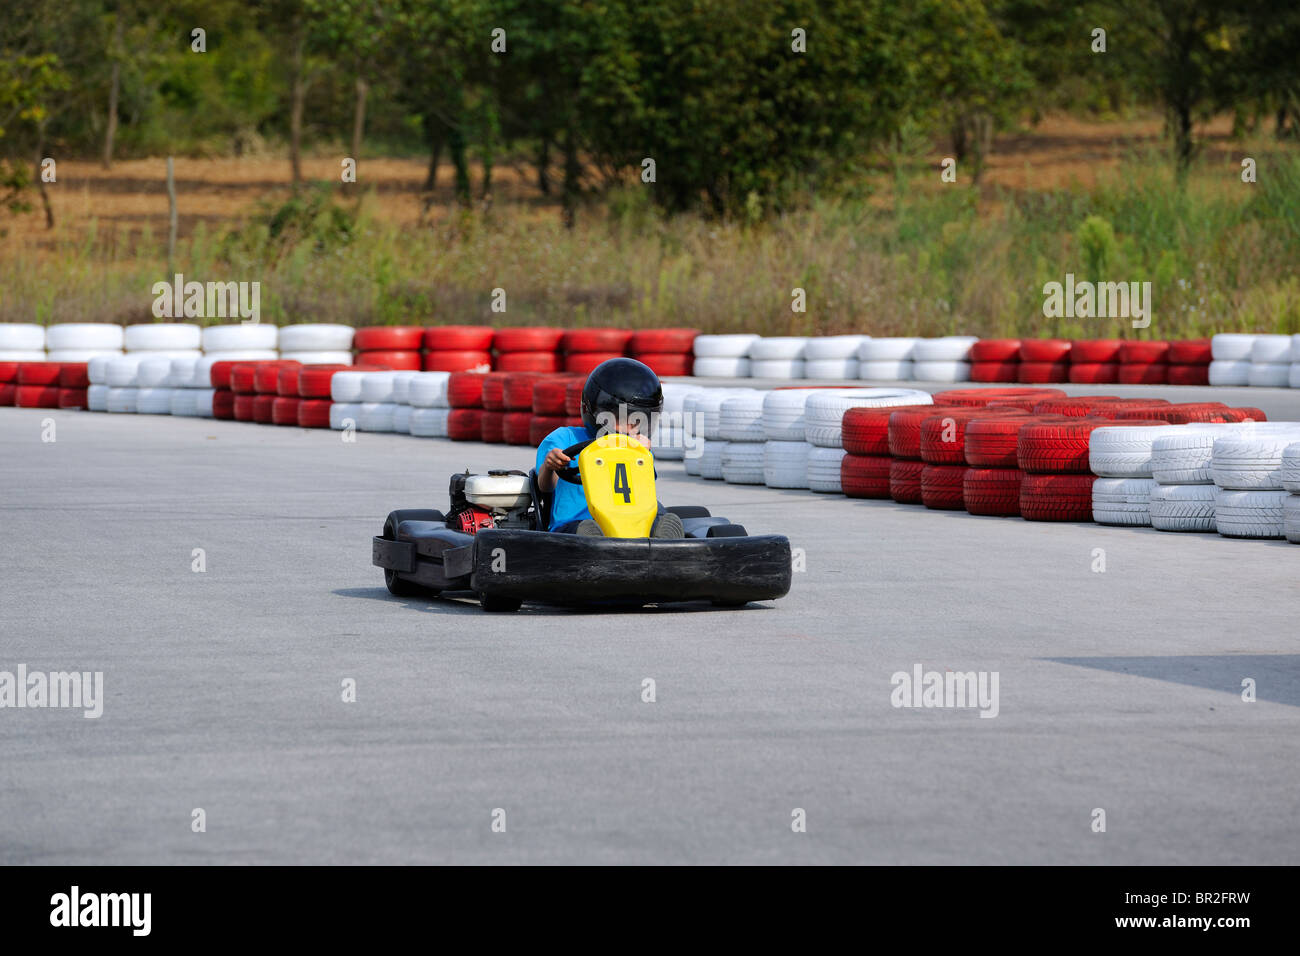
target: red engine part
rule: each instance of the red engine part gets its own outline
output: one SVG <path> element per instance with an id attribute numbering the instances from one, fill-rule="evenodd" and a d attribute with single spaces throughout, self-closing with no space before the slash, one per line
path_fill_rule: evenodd
<path id="1" fill-rule="evenodd" d="M 461 511 L 455 515 L 449 525 L 454 530 L 472 535 L 476 534 L 479 530 L 495 528 L 493 516 L 489 511 L 471 505 L 468 509 Z"/>

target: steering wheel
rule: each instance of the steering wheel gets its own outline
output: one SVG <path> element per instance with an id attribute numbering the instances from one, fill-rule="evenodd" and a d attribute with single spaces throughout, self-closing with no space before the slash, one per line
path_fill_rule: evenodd
<path id="1" fill-rule="evenodd" d="M 589 439 L 573 445 L 563 450 L 563 454 L 571 459 L 570 463 L 563 469 L 556 472 L 557 478 L 581 486 L 582 481 L 577 462 L 577 456 L 591 444 L 596 439 Z"/>

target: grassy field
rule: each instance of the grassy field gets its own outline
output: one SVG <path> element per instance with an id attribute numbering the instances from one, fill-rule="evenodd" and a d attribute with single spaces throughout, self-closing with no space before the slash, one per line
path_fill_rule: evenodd
<path id="1" fill-rule="evenodd" d="M 422 191 L 425 163 L 414 159 L 362 160 L 360 196 L 342 198 L 335 187 L 315 186 L 292 201 L 283 157 L 175 161 L 181 232 L 174 269 L 201 281 L 260 281 L 265 321 L 305 321 L 670 326 L 777 334 L 819 333 L 1136 336 L 1126 322 L 1097 319 L 1051 320 L 1042 317 L 1042 285 L 1072 272 L 1080 278 L 1153 282 L 1153 321 L 1142 337 L 1179 338 L 1225 331 L 1300 331 L 1300 152 L 1263 137 L 1234 143 L 1223 118 L 1199 130 L 1207 145 L 1184 189 L 1173 183 L 1156 120 L 1102 124 L 1053 117 L 1035 129 L 999 137 L 982 187 L 939 182 L 940 149 L 906 165 L 873 167 L 847 196 L 814 198 L 800 211 L 752 223 L 659 217 L 638 182 L 584 207 L 573 230 L 560 227 L 557 201 L 538 192 L 525 169 L 503 166 L 495 171 L 492 202 L 453 209 L 445 167 L 430 207 Z M 169 276 L 164 159 L 121 161 L 109 172 L 90 162 L 62 161 L 50 190 L 57 228 L 48 231 L 39 212 L 8 221 L 0 259 L 0 321 L 148 321 L 153 282 Z M 320 155 L 306 162 L 306 174 L 322 182 L 337 179 L 338 158 Z M 1258 183 L 1241 183 L 1241 157 L 1258 162 Z M 490 312 L 491 291 L 506 289 L 508 312 Z M 791 294 L 797 286 L 807 292 L 807 312 L 791 312 Z"/>

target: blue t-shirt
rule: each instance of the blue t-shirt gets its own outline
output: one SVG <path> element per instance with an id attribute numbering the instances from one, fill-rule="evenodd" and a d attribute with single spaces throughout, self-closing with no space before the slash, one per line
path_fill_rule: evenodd
<path id="1" fill-rule="evenodd" d="M 591 518 L 584 492 L 581 486 L 557 478 L 552 507 L 551 530 L 570 521 Z M 539 472 L 547 455 L 552 448 L 563 450 L 575 444 L 594 438 L 594 434 L 584 427 L 566 426 L 552 431 L 539 445 L 536 458 L 536 467 Z"/>

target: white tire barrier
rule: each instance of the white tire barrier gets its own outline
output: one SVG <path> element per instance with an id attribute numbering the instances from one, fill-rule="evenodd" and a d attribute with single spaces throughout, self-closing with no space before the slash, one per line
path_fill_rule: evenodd
<path id="1" fill-rule="evenodd" d="M 1248 371 L 1247 384 L 1252 387 L 1289 387 L 1289 381 L 1291 369 L 1290 364 L 1256 364 L 1252 363 Z"/>
<path id="2" fill-rule="evenodd" d="M 1284 538 L 1283 519 L 1283 506 L 1290 493 L 1279 490 L 1234 490 L 1218 488 L 1215 497 L 1215 523 L 1220 536 L 1240 538 Z"/>
<path id="3" fill-rule="evenodd" d="M 444 406 L 419 406 L 412 408 L 409 423 L 409 433 L 414 436 L 423 437 L 446 438 L 448 434 L 447 421 L 451 410 Z"/>
<path id="4" fill-rule="evenodd" d="M 406 386 L 407 400 L 410 405 L 417 408 L 437 408 L 444 409 L 448 407 L 447 388 L 450 373 L 433 371 L 412 374 Z M 445 421 L 443 427 L 445 434 Z"/>
<path id="5" fill-rule="evenodd" d="M 1282 490 L 1282 457 L 1288 446 L 1300 440 L 1300 425 L 1295 432 L 1263 433 L 1253 430 L 1244 434 L 1228 435 L 1216 438 L 1212 447 L 1211 473 L 1215 484 L 1222 489 L 1237 490 Z"/>
<path id="6" fill-rule="evenodd" d="M 1139 526 L 1148 526 L 1152 525 L 1150 502 L 1155 483 L 1152 479 L 1140 477 L 1119 477 L 1115 478 L 1098 478 L 1092 485 L 1093 520 L 1100 524 Z"/>
<path id="7" fill-rule="evenodd" d="M 171 397 L 174 390 L 169 387 L 142 386 L 137 389 L 137 404 L 136 411 L 141 414 L 171 415 Z"/>
<path id="8" fill-rule="evenodd" d="M 278 346 L 278 328 L 273 325 L 259 324 L 238 324 L 211 326 L 201 329 L 202 348 L 206 353 L 251 350 L 276 350 Z"/>
<path id="9" fill-rule="evenodd" d="M 1249 384 L 1251 365 L 1248 359 L 1243 360 L 1215 360 L 1210 363 L 1208 371 L 1210 386 L 1245 386 Z"/>
<path id="10" fill-rule="evenodd" d="M 390 402 L 363 402 L 360 406 L 360 410 L 357 420 L 357 429 L 364 432 L 392 432 L 394 428 L 394 418 L 397 406 Z"/>
<path id="11" fill-rule="evenodd" d="M 1281 459 L 1280 476 L 1282 488 L 1291 492 L 1300 494 L 1300 437 L 1293 443 L 1286 446 Z"/>
<path id="12" fill-rule="evenodd" d="M 103 355 L 113 356 L 123 354 L 119 352 L 106 352 L 102 350 L 94 349 L 74 350 L 73 349 L 52 351 L 44 355 L 45 360 L 50 362 L 69 363 L 75 363 L 88 362 L 91 358 Z"/>
<path id="13" fill-rule="evenodd" d="M 1210 470 L 1213 456 L 1213 446 L 1215 439 L 1227 433 L 1231 426 L 1225 425 L 1200 424 L 1193 426 L 1180 426 L 1177 431 L 1163 433 L 1154 440 L 1152 446 L 1152 475 L 1158 483 L 1170 485 L 1213 484 L 1213 477 Z"/>
<path id="14" fill-rule="evenodd" d="M 841 461 L 846 453 L 843 448 L 823 447 L 813 447 L 809 449 L 807 460 L 807 486 L 810 491 L 821 493 L 842 493 L 841 482 Z"/>
<path id="15" fill-rule="evenodd" d="M 409 405 L 401 404 L 396 404 L 392 416 L 392 432 L 410 435 L 410 424 L 412 409 Z"/>
<path id="16" fill-rule="evenodd" d="M 750 359 L 742 357 L 701 357 L 695 359 L 693 365 L 693 374 L 697 377 L 742 378 L 750 377 Z"/>
<path id="17" fill-rule="evenodd" d="M 1252 364 L 1289 364 L 1291 360 L 1292 340 L 1290 335 L 1278 334 L 1262 334 L 1254 336 L 1249 357 Z"/>
<path id="18" fill-rule="evenodd" d="M 400 405 L 409 405 L 409 384 L 413 377 L 420 373 L 410 370 L 402 370 L 391 373 L 393 382 L 392 389 L 393 396 L 392 401 Z"/>
<path id="19" fill-rule="evenodd" d="M 971 346 L 979 339 L 972 336 L 947 336 L 935 338 L 923 338 L 917 340 L 911 357 L 916 363 L 945 362 L 968 362 Z"/>
<path id="20" fill-rule="evenodd" d="M 0 350 L 0 361 L 9 362 L 18 362 L 22 363 L 31 362 L 42 362 L 46 360 L 47 356 L 46 352 L 35 350 Z"/>
<path id="21" fill-rule="evenodd" d="M 137 397 L 138 389 L 131 387 L 109 387 L 106 398 L 106 411 L 112 413 L 137 413 Z"/>
<path id="22" fill-rule="evenodd" d="M 763 442 L 767 436 L 764 428 L 763 419 L 765 396 L 759 393 L 749 393 L 726 399 L 719 405 L 719 419 L 718 438 L 730 442 Z"/>
<path id="23" fill-rule="evenodd" d="M 728 483 L 760 485 L 764 484 L 764 456 L 765 442 L 729 441 L 724 444 L 721 453 L 721 467 L 723 479 Z"/>
<path id="24" fill-rule="evenodd" d="M 1175 431 L 1179 426 L 1107 426 L 1094 429 L 1089 436 L 1089 467 L 1095 475 L 1110 478 L 1152 478 L 1152 451 L 1154 441 Z"/>
<path id="25" fill-rule="evenodd" d="M 350 326 L 331 324 L 302 324 L 281 327 L 278 332 L 278 346 L 281 352 L 350 352 L 353 343 L 354 329 Z"/>
<path id="26" fill-rule="evenodd" d="M 1300 543 L 1300 495 L 1290 494 L 1283 504 L 1283 534 L 1287 541 L 1293 543 Z"/>
<path id="27" fill-rule="evenodd" d="M 684 456 L 685 429 L 678 427 L 669 426 L 661 424 L 652 432 L 651 450 L 655 460 L 674 461 L 682 461 Z"/>
<path id="28" fill-rule="evenodd" d="M 367 375 L 380 373 L 341 371 L 334 374 L 330 380 L 332 400 L 337 403 L 360 403 L 362 399 L 362 385 Z"/>
<path id="29" fill-rule="evenodd" d="M 870 337 L 863 335 L 841 335 L 808 339 L 803 356 L 808 361 L 835 360 L 856 360 L 861 344 Z"/>
<path id="30" fill-rule="evenodd" d="M 860 377 L 860 362 L 855 358 L 847 358 L 809 359 L 804 361 L 804 377 L 808 379 L 856 379 Z"/>
<path id="31" fill-rule="evenodd" d="M 213 418 L 213 403 L 216 390 L 213 388 L 201 388 L 194 390 L 195 400 L 195 409 L 196 415 L 202 418 Z"/>
<path id="32" fill-rule="evenodd" d="M 770 390 L 763 395 L 762 420 L 765 440 L 805 441 L 805 407 L 808 397 L 815 392 L 811 389 Z"/>
<path id="33" fill-rule="evenodd" d="M 1211 352 L 1213 360 L 1247 361 L 1251 358 L 1255 335 L 1223 333 L 1211 336 Z"/>
<path id="34" fill-rule="evenodd" d="M 177 417 L 197 417 L 197 389 L 186 387 L 173 387 L 170 399 L 170 414 Z"/>
<path id="35" fill-rule="evenodd" d="M 198 351 L 201 346 L 201 331 L 199 325 L 174 323 L 127 325 L 124 335 L 125 348 L 128 352 L 137 351 Z"/>
<path id="36" fill-rule="evenodd" d="M 170 360 L 170 369 L 167 384 L 175 388 L 188 388 L 197 387 L 194 381 L 198 364 L 203 359 L 189 358 L 179 358 Z"/>
<path id="37" fill-rule="evenodd" d="M 167 357 L 159 356 L 157 357 L 143 357 L 137 365 L 134 384 L 140 387 L 164 387 L 169 384 L 173 359 Z"/>
<path id="38" fill-rule="evenodd" d="M 703 443 L 703 447 L 699 460 L 699 476 L 706 479 L 715 480 L 724 480 L 722 469 L 722 451 L 727 443 L 719 440 L 707 440 Z"/>
<path id="39" fill-rule="evenodd" d="M 1217 489 L 1211 484 L 1156 484 L 1151 491 L 1149 502 L 1151 524 L 1156 530 L 1171 531 L 1212 532 L 1216 530 L 1215 517 L 1215 496 Z"/>
<path id="40" fill-rule="evenodd" d="M 105 412 L 108 410 L 108 397 L 109 387 L 104 384 L 100 383 L 89 385 L 87 391 L 87 407 L 88 411 Z"/>
<path id="41" fill-rule="evenodd" d="M 913 337 L 887 337 L 883 338 L 870 338 L 860 344 L 857 354 L 858 359 L 863 362 L 892 361 L 913 361 L 917 339 Z"/>
<path id="42" fill-rule="evenodd" d="M 334 430 L 342 430 L 348 427 L 357 428 L 361 409 L 360 403 L 354 402 L 341 402 L 335 401 L 331 406 L 329 411 L 330 417 L 330 428 Z M 333 377 L 337 379 L 337 375 Z"/>
<path id="43" fill-rule="evenodd" d="M 760 338 L 753 342 L 746 355 L 752 360 L 786 360 L 803 359 L 808 341 L 807 337 L 793 337 L 780 336 Z M 696 355 L 700 354 L 697 350 Z"/>
<path id="44" fill-rule="evenodd" d="M 0 323 L 0 351 L 44 351 L 46 347 L 46 331 L 43 326 L 25 323 Z"/>
<path id="45" fill-rule="evenodd" d="M 808 485 L 807 469 L 809 453 L 813 447 L 809 442 L 781 441 L 767 441 L 764 446 L 764 484 L 771 488 L 794 489 L 806 489 Z"/>
<path id="46" fill-rule="evenodd" d="M 872 388 L 856 389 L 837 389 L 815 390 L 805 404 L 805 423 L 806 440 L 817 446 L 837 448 L 842 447 L 841 423 L 844 413 L 851 407 L 883 407 L 901 405 L 925 405 L 934 404 L 930 393 L 908 389 Z"/>
<path id="47" fill-rule="evenodd" d="M 696 358 L 737 358 L 746 357 L 754 343 L 759 340 L 759 336 L 754 334 L 731 334 L 729 335 L 699 335 L 694 339 L 693 351 Z"/>
<path id="48" fill-rule="evenodd" d="M 964 382 L 970 380 L 970 363 L 963 361 L 922 361 L 918 360 L 913 363 L 912 375 L 916 381 L 940 382 Z"/>
<path id="49" fill-rule="evenodd" d="M 87 375 L 90 385 L 106 385 L 107 368 L 109 363 L 112 359 L 120 357 L 120 354 L 102 353 L 87 361 Z"/>
<path id="50" fill-rule="evenodd" d="M 868 361 L 864 360 L 859 363 L 859 379 L 866 381 L 910 381 L 915 380 L 914 363 L 910 361 L 890 360 Z"/>
<path id="51" fill-rule="evenodd" d="M 305 365 L 351 365 L 355 363 L 351 351 L 302 351 L 280 352 L 279 359 L 297 361 Z"/>
<path id="52" fill-rule="evenodd" d="M 55 351 L 69 349 L 86 350 L 93 349 L 112 352 L 121 352 L 125 343 L 125 335 L 123 327 L 119 325 L 103 323 L 67 323 L 50 326 L 46 331 L 45 348 Z"/>
<path id="53" fill-rule="evenodd" d="M 107 364 L 105 374 L 105 384 L 115 388 L 135 386 L 138 367 L 141 360 L 138 355 L 113 357 Z"/>
<path id="54" fill-rule="evenodd" d="M 750 378 L 784 380 L 803 379 L 806 375 L 806 364 L 804 360 L 798 359 L 778 359 L 758 360 L 750 359 Z"/>

